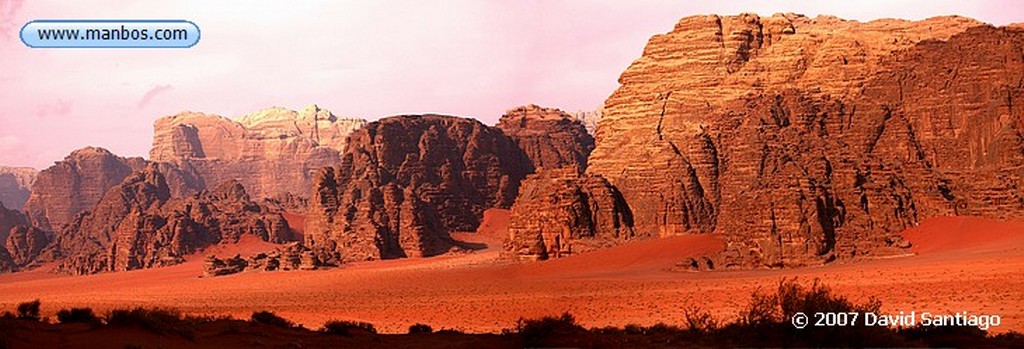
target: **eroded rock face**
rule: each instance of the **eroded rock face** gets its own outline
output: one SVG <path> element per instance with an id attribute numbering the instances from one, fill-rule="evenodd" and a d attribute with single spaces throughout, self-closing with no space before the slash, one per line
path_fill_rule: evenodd
<path id="1" fill-rule="evenodd" d="M 17 227 L 25 225 L 27 221 L 26 217 L 19 211 L 7 209 L 1 201 L 0 204 L 0 241 L 6 242 L 11 231 Z M 0 273 L 5 272 L 17 271 L 17 265 L 8 251 L 4 246 L 0 248 Z"/>
<path id="2" fill-rule="evenodd" d="M 21 210 L 28 199 L 31 190 L 31 186 L 35 178 L 37 172 L 34 168 L 20 167 L 10 167 L 0 166 L 0 202 L 8 208 L 16 210 Z"/>
<path id="3" fill-rule="evenodd" d="M 63 160 L 39 172 L 33 185 L 32 192 L 25 206 L 25 210 L 34 223 L 46 230 L 54 230 L 71 221 L 78 213 L 89 209 L 96 205 L 108 189 L 118 184 L 134 171 L 142 169 L 147 162 L 141 158 L 125 158 L 117 156 L 103 148 L 87 147 L 74 151 Z"/>
<path id="4" fill-rule="evenodd" d="M 11 229 L 6 240 L 6 250 L 10 257 L 12 262 L 20 269 L 29 266 L 43 251 L 50 243 L 53 237 L 51 233 L 42 230 L 35 227 L 20 225 Z"/>
<path id="5" fill-rule="evenodd" d="M 298 112 L 281 108 L 273 108 L 243 116 L 236 121 L 219 116 L 196 113 L 184 113 L 159 119 L 155 122 L 153 146 L 150 152 L 151 161 L 172 163 L 183 169 L 196 173 L 202 188 L 233 180 L 239 181 L 254 198 L 266 198 L 287 195 L 308 195 L 314 174 L 322 167 L 335 166 L 341 163 L 339 154 L 344 148 L 346 138 L 350 132 L 363 126 L 365 120 L 340 118 L 314 105 Z"/>
<path id="6" fill-rule="evenodd" d="M 74 274 L 88 274 L 106 271 L 123 271 L 181 263 L 183 257 L 204 247 L 223 242 L 235 242 L 244 234 L 251 234 L 271 242 L 286 242 L 294 239 L 281 213 L 272 212 L 250 200 L 243 187 L 237 182 L 229 181 L 213 189 L 186 198 L 173 198 L 165 178 L 157 164 L 151 164 L 141 171 L 133 173 L 117 186 L 112 187 L 92 210 L 79 215 L 57 234 L 54 244 L 44 252 L 45 258 L 60 260 L 58 271 Z"/>
<path id="7" fill-rule="evenodd" d="M 594 147 L 594 141 L 592 136 L 588 134 L 582 122 L 570 115 L 558 109 L 540 107 L 532 104 L 509 110 L 501 117 L 496 127 L 500 129 L 513 140 L 529 158 L 535 170 L 569 167 L 577 169 L 581 172 L 585 170 L 587 158 Z"/>
<path id="8" fill-rule="evenodd" d="M 453 231 L 475 231 L 484 210 L 493 207 L 508 207 L 514 199 L 520 181 L 530 169 L 529 162 L 512 141 L 499 130 L 482 124 L 476 120 L 439 115 L 389 117 L 368 124 L 363 128 L 352 133 L 341 166 L 321 170 L 314 181 L 305 227 L 305 237 L 308 247 L 340 252 L 344 260 L 358 260 L 429 256 L 446 252 L 453 246 L 449 233 Z"/>
<path id="9" fill-rule="evenodd" d="M 571 168 L 551 170 L 544 170 L 528 176 L 522 183 L 519 194 L 510 211 L 509 224 L 509 236 L 504 248 L 515 256 L 523 259 L 540 260 L 566 256 L 612 245 L 635 237 L 631 212 L 620 193 L 603 178 L 596 175 L 581 175 Z"/>
<path id="10" fill-rule="evenodd" d="M 634 215 L 637 234 L 667 235 L 720 231 L 727 238 L 727 249 L 713 264 L 720 267 L 747 267 L 805 265 L 840 258 L 892 253 L 907 245 L 895 234 L 923 219 L 937 215 L 966 214 L 1005 217 L 1021 214 L 1021 88 L 1021 33 L 1016 30 L 992 28 L 972 20 L 956 17 L 935 18 L 919 22 L 884 20 L 862 23 L 821 16 L 815 19 L 793 15 L 759 16 L 747 14 L 738 16 L 700 16 L 683 18 L 672 32 L 652 37 L 640 58 L 619 78 L 622 85 L 606 102 L 588 172 L 603 175 L 622 192 Z"/>

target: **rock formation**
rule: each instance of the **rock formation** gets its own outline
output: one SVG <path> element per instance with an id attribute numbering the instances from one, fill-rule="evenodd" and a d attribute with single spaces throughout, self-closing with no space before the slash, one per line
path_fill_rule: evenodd
<path id="1" fill-rule="evenodd" d="M 52 234 L 35 227 L 20 225 L 11 229 L 7 238 L 5 246 L 7 252 L 10 256 L 12 262 L 20 269 L 27 267 L 35 261 L 36 259 L 51 242 L 53 238 Z"/>
<path id="2" fill-rule="evenodd" d="M 326 266 L 335 268 L 340 262 L 335 253 L 319 253 L 308 248 L 298 242 L 293 242 L 268 252 L 259 252 L 245 259 L 240 255 L 222 259 L 212 255 L 207 256 L 204 261 L 203 277 L 211 277 L 234 274 L 244 271 L 313 270 Z"/>
<path id="3" fill-rule="evenodd" d="M 11 231 L 17 227 L 25 225 L 27 221 L 26 217 L 18 211 L 7 209 L 1 201 L 0 204 L 0 242 L 6 242 Z M 13 271 L 17 270 L 17 265 L 13 259 L 13 257 L 6 248 L 5 246 L 0 246 L 0 273 Z"/>
<path id="4" fill-rule="evenodd" d="M 448 233 L 454 231 L 474 231 L 479 224 L 484 210 L 493 207 L 508 207 L 514 199 L 520 181 L 530 169 L 529 161 L 509 138 L 499 130 L 482 124 L 476 120 L 436 115 L 388 117 L 371 123 L 352 133 L 340 167 L 322 169 L 315 178 L 306 221 L 305 241 L 310 248 L 340 252 L 344 260 L 357 260 L 428 256 L 448 251 L 453 245 Z"/>
<path id="5" fill-rule="evenodd" d="M 153 145 L 150 154 L 150 161 L 172 163 L 183 169 L 196 173 L 202 188 L 233 180 L 239 181 L 254 198 L 265 198 L 289 194 L 308 195 L 314 174 L 321 168 L 340 164 L 339 153 L 344 150 L 346 138 L 350 132 L 363 126 L 365 120 L 340 118 L 314 105 L 298 112 L 276 107 L 244 116 L 235 121 L 220 116 L 195 113 L 184 113 L 159 119 L 155 122 Z"/>
<path id="6" fill-rule="evenodd" d="M 834 259 L 894 253 L 906 245 L 896 233 L 930 216 L 964 214 L 1004 217 L 1022 214 L 1022 199 L 1021 82 L 1024 69 L 1021 60 L 1022 36 L 1019 30 L 986 26 L 973 20 L 957 17 L 934 18 L 922 21 L 882 20 L 863 23 L 828 17 L 809 18 L 792 14 L 767 17 L 745 14 L 737 16 L 696 16 L 682 19 L 671 33 L 653 36 L 641 56 L 620 77 L 621 86 L 606 102 L 587 172 L 604 176 L 621 191 L 633 212 L 637 234 L 668 235 L 719 231 L 727 237 L 727 249 L 713 265 L 728 267 L 783 266 L 813 264 Z"/>
<path id="7" fill-rule="evenodd" d="M 571 168 L 552 170 L 544 170 L 528 176 L 522 183 L 519 194 L 510 212 L 509 223 L 509 238 L 505 243 L 505 249 L 520 258 L 534 260 L 560 257 L 608 246 L 634 237 L 632 214 L 619 192 L 599 175 L 581 175 Z"/>
<path id="8" fill-rule="evenodd" d="M 270 242 L 286 242 L 294 239 L 283 217 L 251 201 L 239 183 L 231 181 L 189 197 L 173 199 L 165 177 L 159 170 L 158 164 L 151 164 L 142 170 L 129 175 L 123 182 L 109 189 L 97 205 L 91 210 L 78 215 L 56 235 L 54 243 L 44 252 L 46 258 L 60 260 L 59 271 L 75 274 L 87 274 L 105 271 L 122 271 L 181 263 L 183 257 L 213 244 L 236 241 L 244 234 L 251 234 Z"/>
<path id="9" fill-rule="evenodd" d="M 572 116 L 583 124 L 588 134 L 592 136 L 596 135 L 596 132 L 599 120 L 601 119 L 602 113 L 601 108 L 593 110 L 582 110 L 572 113 Z"/>
<path id="10" fill-rule="evenodd" d="M 587 158 L 594 147 L 593 137 L 588 133 L 581 122 L 570 115 L 558 109 L 540 107 L 536 105 L 528 105 L 509 110 L 501 117 L 496 127 L 513 139 L 522 151 L 528 156 L 536 170 L 569 167 L 575 168 L 582 172 L 586 167 Z"/>
<path id="11" fill-rule="evenodd" d="M 34 168 L 20 167 L 8 167 L 0 166 L 0 201 L 5 207 L 16 210 L 22 209 L 30 194 L 31 186 L 35 178 L 37 172 Z"/>
<path id="12" fill-rule="evenodd" d="M 33 185 L 32 192 L 25 206 L 25 210 L 34 223 L 46 230 L 54 230 L 71 221 L 78 213 L 92 208 L 108 189 L 118 184 L 134 171 L 144 168 L 147 161 L 141 158 L 125 158 L 117 156 L 103 148 L 87 147 L 74 151 L 63 160 L 56 163 L 52 166 L 39 172 Z"/>

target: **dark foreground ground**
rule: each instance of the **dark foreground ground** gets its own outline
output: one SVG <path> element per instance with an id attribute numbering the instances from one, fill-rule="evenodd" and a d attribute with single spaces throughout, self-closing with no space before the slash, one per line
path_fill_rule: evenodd
<path id="1" fill-rule="evenodd" d="M 975 327 L 895 328 L 864 326 L 795 329 L 789 320 L 798 312 L 878 312 L 882 304 L 876 300 L 854 303 L 816 281 L 802 283 L 795 279 L 781 280 L 774 292 L 754 292 L 736 321 L 721 324 L 708 312 L 698 307 L 687 308 L 685 323 L 678 325 L 657 324 L 652 326 L 628 325 L 624 327 L 583 328 L 569 312 L 560 316 L 519 320 L 516 325 L 497 334 L 469 334 L 451 330 L 436 330 L 425 324 L 410 325 L 407 334 L 378 334 L 372 323 L 347 321 L 330 321 L 318 330 L 307 329 L 270 312 L 255 312 L 248 320 L 190 316 L 174 310 L 145 308 L 121 309 L 98 315 L 88 308 L 65 309 L 58 312 L 55 319 L 39 318 L 39 301 L 26 302 L 0 316 L 0 349 L 15 348 L 518 348 L 526 347 L 591 348 L 794 347 L 951 347 L 1024 348 L 1024 334 L 1008 332 L 993 335 Z"/>

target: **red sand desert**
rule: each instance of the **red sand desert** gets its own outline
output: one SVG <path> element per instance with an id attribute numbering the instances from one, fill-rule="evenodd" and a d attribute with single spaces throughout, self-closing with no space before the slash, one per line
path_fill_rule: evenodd
<path id="1" fill-rule="evenodd" d="M 992 332 L 1024 331 L 1024 223 L 964 217 L 935 218 L 903 233 L 914 245 L 913 255 L 789 270 L 766 270 L 682 272 L 669 269 L 686 254 L 697 255 L 721 248 L 716 235 L 691 235 L 642 241 L 576 256 L 543 262 L 511 262 L 500 257 L 501 239 L 506 233 L 507 210 L 489 210 L 479 232 L 455 234 L 462 241 L 487 244 L 486 250 L 428 258 L 355 263 L 333 270 L 274 272 L 249 272 L 217 278 L 201 278 L 202 254 L 194 256 L 189 262 L 171 267 L 77 277 L 58 276 L 42 268 L 30 272 L 0 275 L 0 307 L 11 310 L 17 303 L 37 298 L 43 302 L 43 312 L 51 316 L 59 309 L 74 306 L 90 306 L 100 311 L 131 306 L 170 307 L 194 314 L 226 314 L 245 319 L 255 310 L 269 310 L 313 328 L 330 319 L 351 319 L 372 322 L 383 332 L 404 332 L 410 324 L 418 323 L 473 332 L 496 332 L 514 325 L 516 319 L 570 312 L 585 326 L 667 323 L 683 323 L 683 308 L 697 304 L 723 320 L 733 320 L 756 288 L 769 289 L 784 277 L 817 278 L 857 302 L 875 294 L 883 303 L 883 312 L 910 311 L 944 313 L 964 311 L 1000 315 L 1003 323 Z M 253 239 L 246 239 L 237 244 L 217 246 L 207 252 L 222 255 L 270 250 L 274 245 Z"/>

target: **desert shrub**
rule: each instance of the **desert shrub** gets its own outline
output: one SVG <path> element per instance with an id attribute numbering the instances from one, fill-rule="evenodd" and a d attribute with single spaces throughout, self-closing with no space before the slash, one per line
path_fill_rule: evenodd
<path id="1" fill-rule="evenodd" d="M 635 335 L 645 334 L 645 329 L 639 325 L 637 324 L 628 324 L 623 327 L 625 334 Z"/>
<path id="2" fill-rule="evenodd" d="M 872 299 L 862 304 L 855 304 L 843 296 L 835 294 L 826 286 L 815 279 L 808 288 L 802 285 L 795 279 L 782 279 L 774 293 L 766 293 L 759 290 L 753 293 L 738 322 L 724 327 L 724 337 L 738 339 L 740 345 L 772 345 L 825 346 L 884 346 L 897 345 L 903 342 L 888 328 L 873 326 L 867 326 L 861 321 L 849 326 L 832 326 L 822 327 L 808 326 L 802 329 L 794 328 L 790 321 L 795 314 L 802 313 L 813 318 L 814 314 L 821 312 L 841 313 L 858 312 L 877 312 L 882 305 L 878 300 Z"/>
<path id="3" fill-rule="evenodd" d="M 408 334 L 426 334 L 433 333 L 433 328 L 430 326 L 425 324 L 417 323 L 418 324 L 411 325 L 408 330 Z"/>
<path id="4" fill-rule="evenodd" d="M 60 323 L 90 323 L 94 324 L 100 322 L 100 319 L 96 316 L 91 308 L 72 308 L 70 309 L 63 309 L 57 312 L 56 316 Z"/>
<path id="5" fill-rule="evenodd" d="M 18 318 L 22 319 L 35 320 L 39 321 L 39 317 L 41 302 L 37 299 L 33 301 L 20 303 L 17 307 Z"/>
<path id="6" fill-rule="evenodd" d="M 113 326 L 132 326 L 139 327 L 160 334 L 175 334 L 188 339 L 194 339 L 196 327 L 198 321 L 193 318 L 183 317 L 179 311 L 171 309 L 164 309 L 160 308 L 148 309 L 139 307 L 132 309 L 117 309 L 113 310 L 107 315 L 106 320 L 107 324 Z"/>
<path id="7" fill-rule="evenodd" d="M 15 314 L 14 314 L 9 311 L 4 311 L 2 315 L 0 315 L 0 318 L 8 320 L 16 319 L 16 318 Z"/>
<path id="8" fill-rule="evenodd" d="M 643 332 L 646 334 L 676 334 L 682 331 L 679 327 L 659 322 L 649 327 L 645 328 Z"/>
<path id="9" fill-rule="evenodd" d="M 341 320 L 332 320 L 324 324 L 322 332 L 339 335 L 350 336 L 358 332 L 364 332 L 376 334 L 377 332 L 373 324 L 365 322 Z"/>
<path id="10" fill-rule="evenodd" d="M 291 328 L 295 325 L 292 322 L 277 315 L 271 312 L 267 311 L 260 311 L 258 312 L 254 312 L 251 316 L 251 321 L 255 323 L 279 327 L 284 328 Z"/>
<path id="11" fill-rule="evenodd" d="M 547 316 L 540 319 L 524 319 L 520 318 L 517 322 L 515 333 L 519 334 L 523 341 L 523 345 L 527 347 L 540 347 L 545 346 L 551 338 L 559 336 L 569 336 L 578 335 L 586 330 L 578 324 L 575 319 L 570 313 L 566 312 L 560 316 L 556 317 Z"/>
<path id="12" fill-rule="evenodd" d="M 686 328 L 689 331 L 693 333 L 700 334 L 710 333 L 718 328 L 718 322 L 712 317 L 710 313 L 698 306 L 692 306 L 684 309 L 684 317 Z"/>

